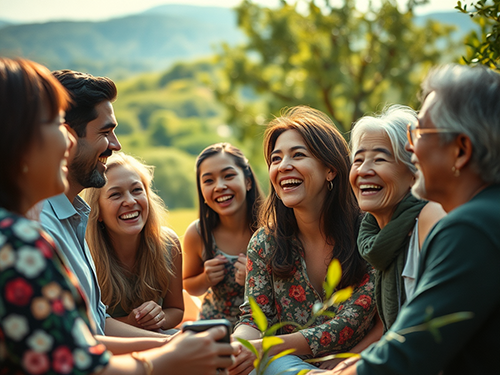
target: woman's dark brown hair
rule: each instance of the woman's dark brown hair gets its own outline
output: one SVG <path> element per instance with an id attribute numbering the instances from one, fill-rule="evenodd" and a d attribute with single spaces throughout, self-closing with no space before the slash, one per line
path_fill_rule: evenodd
<path id="1" fill-rule="evenodd" d="M 60 110 L 66 110 L 70 99 L 67 92 L 57 79 L 53 77 L 49 70 L 41 65 L 28 60 L 0 58 L 0 161 L 0 206 L 11 211 L 19 211 L 21 199 L 19 184 L 19 177 L 21 170 L 23 154 L 39 140 L 42 121 L 52 120 L 59 114 Z M 41 119 L 42 107 L 47 111 L 48 119 Z"/>
<path id="2" fill-rule="evenodd" d="M 334 246 L 331 258 L 336 258 L 341 262 L 343 273 L 340 288 L 358 283 L 366 272 L 366 264 L 357 251 L 356 242 L 361 213 L 349 182 L 350 160 L 350 153 L 347 143 L 328 116 L 318 110 L 304 106 L 298 106 L 289 109 L 280 116 L 269 123 L 264 139 L 264 154 L 268 168 L 271 163 L 271 154 L 280 135 L 289 130 L 295 130 L 300 134 L 312 155 L 329 168 L 336 171 L 336 176 L 333 181 L 334 187 L 327 195 L 321 212 L 322 230 L 329 244 Z M 276 245 L 271 256 L 269 265 L 277 277 L 287 278 L 291 273 L 296 260 L 303 255 L 301 247 L 297 245 L 299 231 L 293 209 L 286 207 L 278 197 L 271 183 L 270 192 L 263 205 L 260 217 L 261 223 L 274 238 Z"/>

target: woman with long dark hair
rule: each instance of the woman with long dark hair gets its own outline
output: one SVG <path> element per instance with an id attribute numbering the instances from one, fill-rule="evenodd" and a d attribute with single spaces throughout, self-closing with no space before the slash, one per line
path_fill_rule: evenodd
<path id="1" fill-rule="evenodd" d="M 286 369 L 313 369 L 317 367 L 305 363 L 302 358 L 320 357 L 331 353 L 349 350 L 359 342 L 370 328 L 375 312 L 375 304 L 373 300 L 373 271 L 357 252 L 356 241 L 361 214 L 349 183 L 349 150 L 346 142 L 329 118 L 320 111 L 305 106 L 293 107 L 270 123 L 265 133 L 264 146 L 265 157 L 269 170 L 271 189 L 263 207 L 261 221 L 262 228 L 255 233 L 249 245 L 247 266 L 246 295 L 255 299 L 271 324 L 288 321 L 304 324 L 311 318 L 313 304 L 324 301 L 325 293 L 323 287 L 329 263 L 335 258 L 341 262 L 343 274 L 338 288 L 350 286 L 354 288 L 351 298 L 344 303 L 334 318 L 324 316 L 318 317 L 311 327 L 295 332 L 293 325 L 285 325 L 280 336 L 285 342 L 272 348 L 271 355 L 293 347 L 297 356 L 286 356 L 273 362 L 265 374 L 276 374 Z M 257 347 L 261 346 L 260 334 L 252 317 L 248 297 L 242 307 L 243 314 L 234 336 L 252 340 Z M 254 357 L 248 349 L 243 348 L 230 374 L 245 374 L 252 370 Z"/>

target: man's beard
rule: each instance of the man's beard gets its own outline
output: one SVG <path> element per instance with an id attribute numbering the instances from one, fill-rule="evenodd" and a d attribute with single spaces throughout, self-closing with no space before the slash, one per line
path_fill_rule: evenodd
<path id="1" fill-rule="evenodd" d="M 84 188 L 94 187 L 99 188 L 103 187 L 107 181 L 104 175 L 104 172 L 101 173 L 97 168 L 97 161 L 93 162 L 89 158 L 85 151 L 87 147 L 80 145 L 77 148 L 74 158 L 69 167 L 69 171 L 73 178 L 75 180 Z M 111 154 L 111 150 L 106 150 L 101 156 Z"/>

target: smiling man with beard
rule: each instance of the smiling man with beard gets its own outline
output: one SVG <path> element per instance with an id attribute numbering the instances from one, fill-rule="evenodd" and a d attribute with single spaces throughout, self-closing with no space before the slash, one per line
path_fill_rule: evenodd
<path id="1" fill-rule="evenodd" d="M 44 228 L 53 238 L 66 257 L 71 270 L 77 277 L 87 297 L 90 315 L 96 323 L 96 333 L 100 335 L 125 336 L 160 336 L 159 334 L 134 327 L 115 320 L 106 315 L 106 308 L 102 302 L 94 264 L 85 239 L 85 234 L 90 208 L 78 194 L 85 188 L 93 187 L 100 188 L 106 183 L 105 175 L 107 158 L 115 151 L 121 150 L 121 146 L 114 132 L 117 125 L 112 103 L 116 99 L 117 93 L 115 84 L 108 78 L 67 70 L 53 71 L 54 75 L 70 93 L 73 102 L 65 117 L 65 121 L 74 132 L 77 139 L 76 149 L 70 157 L 68 164 L 68 177 L 69 187 L 66 193 L 47 199 L 44 203 L 40 218 Z"/>

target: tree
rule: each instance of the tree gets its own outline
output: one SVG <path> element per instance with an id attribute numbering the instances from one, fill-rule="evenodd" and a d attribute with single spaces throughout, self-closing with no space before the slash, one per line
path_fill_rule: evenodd
<path id="1" fill-rule="evenodd" d="M 476 31 L 472 31 L 466 39 L 465 43 L 469 47 L 467 57 L 463 57 L 465 64 L 475 64 L 477 63 L 485 65 L 493 69 L 500 70 L 500 0 L 482 0 L 475 3 L 471 2 L 470 5 L 475 10 L 467 10 L 467 4 L 462 5 L 462 1 L 458 1 L 455 8 L 464 13 L 468 13 L 472 18 L 481 28 L 481 35 L 478 35 Z"/>
<path id="2" fill-rule="evenodd" d="M 417 105 L 416 94 L 419 82 L 429 67 L 439 61 L 445 51 L 436 47 L 436 42 L 447 37 L 452 29 L 429 20 L 423 28 L 414 24 L 413 7 L 423 2 L 409 1 L 405 12 L 399 11 L 396 0 L 385 0 L 378 8 L 370 4 L 365 12 L 356 8 L 354 0 L 343 0 L 341 6 L 334 6 L 327 0 L 320 7 L 315 0 L 293 2 L 282 0 L 279 9 L 269 9 L 255 4 L 250 0 L 244 0 L 237 9 L 239 26 L 246 33 L 248 40 L 246 45 L 235 47 L 224 45 L 218 55 L 223 71 L 214 84 L 218 99 L 227 107 L 229 114 L 228 123 L 232 125 L 240 139 L 250 142 L 262 132 L 261 125 L 268 121 L 267 114 L 277 114 L 282 107 L 303 104 L 318 108 L 329 114 L 342 132 L 349 131 L 353 122 L 367 112 L 374 112 L 389 101 Z"/>

